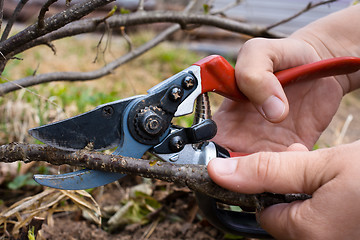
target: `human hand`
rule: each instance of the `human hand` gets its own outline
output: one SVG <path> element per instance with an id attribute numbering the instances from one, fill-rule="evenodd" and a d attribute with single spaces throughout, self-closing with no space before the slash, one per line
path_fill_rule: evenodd
<path id="1" fill-rule="evenodd" d="M 219 185 L 232 191 L 250 194 L 264 192 L 287 193 L 304 193 L 311 194 L 313 198 L 303 201 L 299 201 L 287 204 L 278 204 L 267 208 L 258 214 L 258 221 L 264 229 L 277 239 L 358 239 L 360 234 L 359 222 L 360 216 L 360 208 L 358 204 L 360 200 L 360 163 L 358 159 L 360 152 L 360 140 L 351 144 L 313 151 L 309 152 L 305 146 L 300 144 L 294 144 L 289 147 L 286 152 L 261 152 L 243 157 L 224 159 L 213 159 L 208 166 L 208 171 L 211 178 Z"/>
<path id="2" fill-rule="evenodd" d="M 241 152 L 274 151 L 282 151 L 293 142 L 300 142 L 311 148 L 322 132 L 328 125 L 336 111 L 343 95 L 343 90 L 337 78 L 332 77 L 315 80 L 301 81 L 290 84 L 283 89 L 273 72 L 280 70 L 321 60 L 314 48 L 304 41 L 298 39 L 289 38 L 280 40 L 256 39 L 248 41 L 240 52 L 235 69 L 237 82 L 240 89 L 251 101 L 236 102 L 226 99 L 213 117 L 218 126 L 218 133 L 214 141 L 233 151 Z M 276 122 L 283 121 L 280 123 L 274 124 L 268 121 Z M 291 109 L 289 114 L 289 104 Z"/>
<path id="3" fill-rule="evenodd" d="M 353 56 L 360 57 L 360 49 L 358 43 L 360 36 L 360 28 L 355 24 L 360 21 L 360 3 L 316 21 L 297 31 L 287 38 L 279 40 L 259 39 L 253 39 L 247 42 L 240 51 L 235 69 L 235 74 L 239 89 L 248 97 L 249 101 L 237 103 L 226 99 L 213 117 L 218 125 L 218 134 L 213 140 L 233 151 L 244 152 L 254 152 L 267 150 L 272 151 L 282 151 L 292 143 L 297 142 L 304 144 L 310 150 L 320 135 L 330 122 L 338 107 L 343 95 L 360 87 L 360 70 L 356 73 L 327 78 L 291 83 L 283 89 L 273 73 L 277 71 L 329 58 L 345 56 Z M 265 117 L 259 116 L 258 111 Z"/>

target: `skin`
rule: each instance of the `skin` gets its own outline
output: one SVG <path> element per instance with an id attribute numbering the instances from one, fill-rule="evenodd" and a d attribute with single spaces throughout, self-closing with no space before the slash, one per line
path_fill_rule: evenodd
<path id="1" fill-rule="evenodd" d="M 265 191 L 279 193 L 303 193 L 312 194 L 313 198 L 305 201 L 288 204 L 279 204 L 268 208 L 257 215 L 261 226 L 277 239 L 356 239 L 360 234 L 360 208 L 357 204 L 360 200 L 360 161 L 356 161 L 360 151 L 360 141 L 331 148 L 309 151 L 327 126 L 336 112 L 343 96 L 347 93 L 360 87 L 360 71 L 346 75 L 301 81 L 282 87 L 273 73 L 280 70 L 334 57 L 347 56 L 360 57 L 360 29 L 357 25 L 360 21 L 360 5 L 355 5 L 314 22 L 294 33 L 289 38 L 274 40 L 257 38 L 247 42 L 239 52 L 235 73 L 239 89 L 248 97 L 249 101 L 236 102 L 226 99 L 213 117 L 218 125 L 218 135 L 213 140 L 232 151 L 254 153 L 244 157 L 224 159 L 213 159 L 208 166 L 209 175 L 218 184 L 230 190 L 245 193 L 260 193 Z"/>

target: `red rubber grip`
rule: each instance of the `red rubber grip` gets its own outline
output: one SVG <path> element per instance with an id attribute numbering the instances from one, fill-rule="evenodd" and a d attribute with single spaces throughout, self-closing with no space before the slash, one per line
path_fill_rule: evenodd
<path id="1" fill-rule="evenodd" d="M 275 74 L 283 86 L 291 82 L 296 81 L 308 79 L 312 79 L 324 77 L 333 76 L 352 73 L 360 70 L 360 58 L 354 57 L 337 57 L 316 62 L 299 66 L 292 68 L 280 71 Z"/>
<path id="2" fill-rule="evenodd" d="M 230 158 L 237 157 L 246 156 L 250 154 L 251 153 L 247 153 L 233 152 L 229 152 L 230 156 Z"/>
<path id="3" fill-rule="evenodd" d="M 215 92 L 233 100 L 238 101 L 246 99 L 246 98 L 238 89 L 236 81 L 234 68 L 222 57 L 218 55 L 211 55 L 195 63 L 194 65 L 200 66 L 201 81 L 202 87 L 202 93 L 209 92 Z M 275 74 L 283 86 L 293 81 L 318 78 L 322 77 L 346 74 L 358 71 L 360 68 L 360 58 L 352 57 L 337 57 L 316 62 L 280 71 Z"/>

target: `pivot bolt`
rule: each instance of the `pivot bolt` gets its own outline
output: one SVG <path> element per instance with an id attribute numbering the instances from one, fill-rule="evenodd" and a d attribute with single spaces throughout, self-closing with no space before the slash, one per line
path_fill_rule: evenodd
<path id="1" fill-rule="evenodd" d="M 182 82 L 182 86 L 187 90 L 191 89 L 195 84 L 195 80 L 194 77 L 190 76 L 186 76 L 183 80 Z"/>
<path id="2" fill-rule="evenodd" d="M 140 121 L 138 126 L 147 134 L 151 136 L 156 136 L 162 132 L 163 128 L 163 121 L 161 117 L 156 113 L 153 111 L 148 109 L 149 110 L 146 110 L 139 119 Z"/>
<path id="3" fill-rule="evenodd" d="M 171 101 L 175 102 L 180 100 L 182 98 L 183 94 L 183 89 L 179 87 L 174 87 L 170 90 L 169 95 L 169 97 Z"/>

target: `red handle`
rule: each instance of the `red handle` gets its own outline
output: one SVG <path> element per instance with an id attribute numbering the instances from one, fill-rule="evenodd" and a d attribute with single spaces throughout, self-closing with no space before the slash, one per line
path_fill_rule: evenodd
<path id="1" fill-rule="evenodd" d="M 231 158 L 236 157 L 246 156 L 250 154 L 251 153 L 247 153 L 233 152 L 229 152 Z"/>
<path id="2" fill-rule="evenodd" d="M 239 90 L 235 78 L 235 72 L 233 67 L 222 57 L 218 55 L 211 55 L 195 63 L 194 65 L 200 66 L 201 72 L 202 93 L 209 92 L 215 92 L 236 101 L 242 100 L 246 98 Z M 275 73 L 281 84 L 285 85 L 293 81 L 330 76 L 352 73 L 358 71 L 360 68 L 360 58 L 352 57 L 337 57 L 316 62 L 288 69 Z"/>

